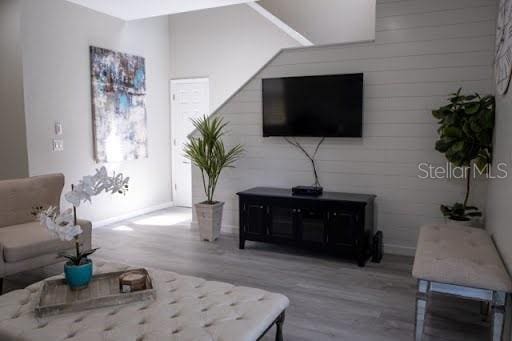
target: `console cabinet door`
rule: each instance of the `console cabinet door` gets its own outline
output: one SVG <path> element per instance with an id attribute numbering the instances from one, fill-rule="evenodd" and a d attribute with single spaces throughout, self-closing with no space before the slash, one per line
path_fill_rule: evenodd
<path id="1" fill-rule="evenodd" d="M 295 220 L 296 210 L 290 205 L 284 202 L 274 202 L 270 204 L 269 211 L 270 212 L 269 217 L 270 222 L 269 223 L 268 235 L 272 240 L 277 241 L 295 241 L 297 237 L 296 232 Z"/>
<path id="2" fill-rule="evenodd" d="M 327 216 L 325 210 L 320 208 L 303 208 L 305 207 L 296 210 L 297 214 L 297 225 L 300 242 L 305 246 L 316 247 L 324 247 L 327 237 Z"/>
<path id="3" fill-rule="evenodd" d="M 354 212 L 340 209 L 329 210 L 328 227 L 328 239 L 329 247 L 335 250 L 340 247 L 345 248 L 351 248 L 355 247 L 355 241 L 358 236 L 358 226 Z"/>
<path id="4" fill-rule="evenodd" d="M 244 217 L 244 231 L 245 235 L 261 240 L 265 239 L 266 233 L 266 228 L 267 206 L 261 202 L 253 200 L 247 200 L 243 203 Z"/>

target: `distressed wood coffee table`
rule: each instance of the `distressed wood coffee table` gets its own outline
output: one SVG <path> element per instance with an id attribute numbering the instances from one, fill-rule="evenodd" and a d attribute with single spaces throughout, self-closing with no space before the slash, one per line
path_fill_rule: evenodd
<path id="1" fill-rule="evenodd" d="M 43 282 L 38 282 L 23 289 L 10 292 L 0 297 L 0 340 L 24 340 L 51 341 L 64 339 L 89 341 L 118 340 L 148 341 L 153 340 L 220 340 L 247 341 L 260 339 L 274 324 L 277 328 L 276 340 L 283 340 L 282 328 L 284 321 L 284 313 L 289 304 L 288 297 L 253 288 L 235 286 L 227 283 L 205 280 L 197 277 L 185 276 L 172 272 L 148 269 L 156 291 L 156 300 L 88 310 L 41 318 L 37 318 L 34 312 Z M 117 264 L 95 261 L 95 273 L 127 270 L 131 268 Z"/>

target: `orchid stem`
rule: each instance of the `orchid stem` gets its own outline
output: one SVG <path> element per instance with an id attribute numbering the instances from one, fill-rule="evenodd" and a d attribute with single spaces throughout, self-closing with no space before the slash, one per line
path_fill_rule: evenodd
<path id="1" fill-rule="evenodd" d="M 80 263 L 80 245 L 78 235 L 73 238 L 75 238 L 75 242 L 76 258 L 77 264 L 75 265 L 79 265 Z M 77 224 L 77 220 L 76 207 L 77 206 L 73 205 L 73 219 L 75 227 Z M 72 191 L 74 190 L 74 186 L 72 183 L 71 187 Z"/>
<path id="2" fill-rule="evenodd" d="M 78 237 L 76 235 L 75 240 L 76 257 L 76 260 L 77 264 L 75 265 L 80 265 L 80 245 Z"/>

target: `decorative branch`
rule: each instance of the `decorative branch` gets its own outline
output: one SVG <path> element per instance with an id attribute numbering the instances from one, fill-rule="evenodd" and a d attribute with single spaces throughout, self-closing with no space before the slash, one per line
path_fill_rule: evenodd
<path id="1" fill-rule="evenodd" d="M 326 137 L 322 137 L 316 146 L 316 147 L 313 154 L 311 155 L 307 152 L 303 146 L 298 142 L 296 138 L 292 140 L 286 137 L 284 137 L 285 141 L 287 142 L 301 151 L 308 158 L 312 165 L 314 176 L 315 181 L 314 184 L 315 187 L 321 187 L 319 180 L 315 162 L 315 158 L 321 145 L 324 141 Z"/>

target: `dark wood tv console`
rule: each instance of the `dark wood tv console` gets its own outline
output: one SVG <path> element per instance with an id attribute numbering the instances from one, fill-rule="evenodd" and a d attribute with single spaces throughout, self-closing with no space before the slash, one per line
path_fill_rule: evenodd
<path id="1" fill-rule="evenodd" d="M 240 221 L 239 248 L 244 249 L 246 240 L 273 243 L 282 243 L 294 245 L 310 249 L 317 249 L 336 255 L 349 255 L 356 259 L 359 266 L 364 266 L 369 257 L 374 261 L 379 262 L 382 256 L 382 232 L 374 233 L 374 203 L 375 195 L 325 192 L 320 196 L 304 196 L 292 195 L 291 189 L 285 189 L 262 187 L 258 187 L 237 193 L 239 197 L 239 215 Z"/>

